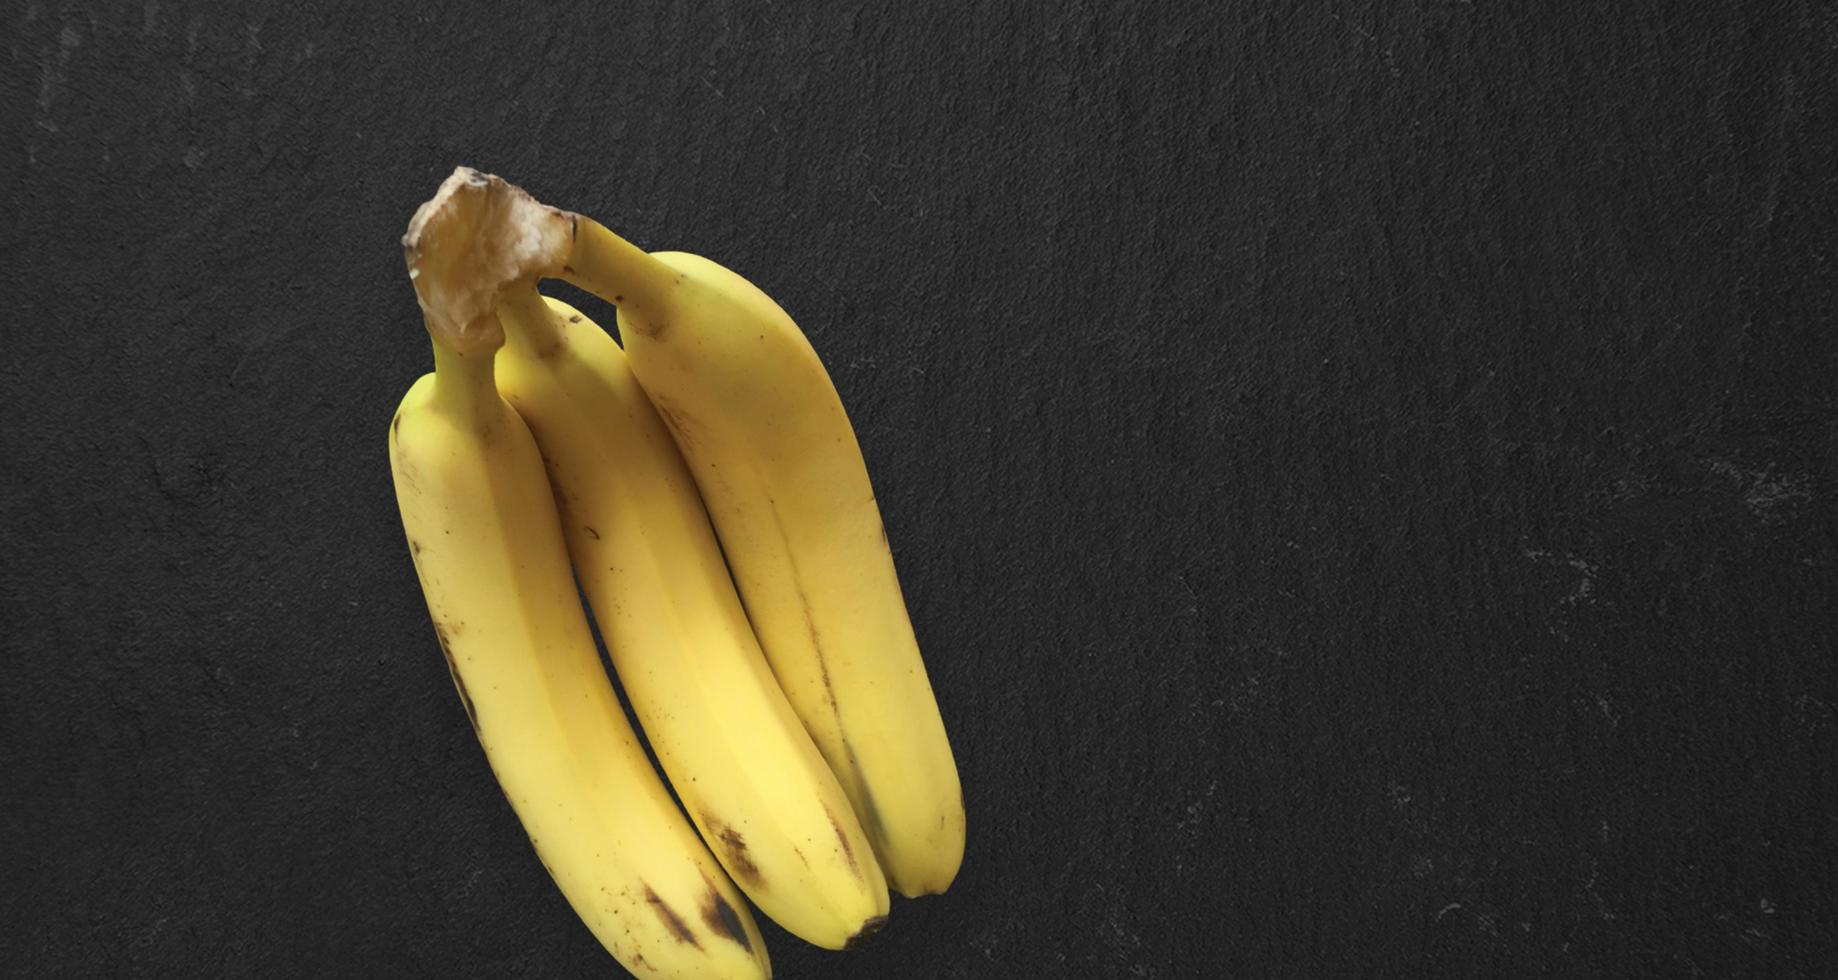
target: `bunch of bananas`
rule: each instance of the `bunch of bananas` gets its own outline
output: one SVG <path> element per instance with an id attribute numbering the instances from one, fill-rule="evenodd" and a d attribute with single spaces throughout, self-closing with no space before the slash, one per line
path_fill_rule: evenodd
<path id="1" fill-rule="evenodd" d="M 546 206 L 501 179 L 461 167 L 416 212 L 403 241 L 409 270 L 434 348 L 434 371 L 412 385 L 389 426 L 389 457 L 410 553 L 453 681 L 491 766 L 543 864 L 578 915 L 620 963 L 639 977 L 769 977 L 768 954 L 741 892 L 787 931 L 824 948 L 847 948 L 886 922 L 889 886 L 910 898 L 945 891 L 962 862 L 965 828 L 959 777 L 910 623 L 862 455 L 836 391 L 807 339 L 782 309 L 744 278 L 703 257 L 642 251 L 587 217 Z M 601 666 L 579 595 L 585 594 L 625 692 L 682 808 L 674 803 L 644 753 Z M 542 278 L 561 278 L 615 304 L 623 347 L 581 312 L 538 292 Z"/>

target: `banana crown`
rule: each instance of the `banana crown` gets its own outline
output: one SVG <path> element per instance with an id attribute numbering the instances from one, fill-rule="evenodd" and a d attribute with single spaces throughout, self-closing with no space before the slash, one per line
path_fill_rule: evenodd
<path id="1" fill-rule="evenodd" d="M 523 190 L 498 177 L 460 166 L 442 183 L 436 194 L 417 209 L 402 240 L 407 266 L 430 332 L 439 341 L 466 355 L 491 350 L 503 344 L 503 331 L 495 312 L 497 294 L 511 283 L 535 278 L 564 263 L 572 247 L 574 219 L 569 213 L 541 204 Z"/>

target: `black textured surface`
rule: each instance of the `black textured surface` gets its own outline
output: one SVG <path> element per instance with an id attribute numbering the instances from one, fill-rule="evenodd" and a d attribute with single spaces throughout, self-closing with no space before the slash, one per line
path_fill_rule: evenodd
<path id="1" fill-rule="evenodd" d="M 948 897 L 897 905 L 890 927 L 859 953 L 830 955 L 770 936 L 780 976 L 1823 975 L 1838 956 L 1833 757 L 1838 745 L 1838 351 L 1837 12 L 1828 2 L 1565 5 L 1560 18 L 1492 2 L 1236 4 L 1186 14 L 1118 2 L 907 10 L 863 4 L 678 5 L 587 17 L 357 4 L 30 3 L 6 3 L 0 158 L 0 419 L 0 976 L 606 976 L 615 968 L 554 891 L 493 784 L 443 668 L 395 518 L 383 425 L 429 357 L 396 243 L 410 211 L 457 162 L 508 175 L 547 200 L 593 212 L 642 245 L 711 254 L 775 294 L 813 336 L 858 426 L 965 779 L 971 835 L 965 871 Z"/>

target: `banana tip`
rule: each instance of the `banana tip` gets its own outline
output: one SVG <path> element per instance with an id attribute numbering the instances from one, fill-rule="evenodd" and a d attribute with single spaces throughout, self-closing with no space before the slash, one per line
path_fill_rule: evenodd
<path id="1" fill-rule="evenodd" d="M 862 944 L 885 926 L 888 920 L 888 916 L 882 915 L 867 920 L 857 932 L 846 941 L 843 947 L 844 951 L 858 949 Z"/>

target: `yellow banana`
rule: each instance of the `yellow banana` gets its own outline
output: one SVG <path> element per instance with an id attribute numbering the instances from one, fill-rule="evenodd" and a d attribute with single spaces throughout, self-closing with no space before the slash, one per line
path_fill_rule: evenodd
<path id="1" fill-rule="evenodd" d="M 566 220 L 546 211 L 524 216 L 485 192 L 488 184 L 469 171 L 458 171 L 416 215 L 403 242 L 434 346 L 436 370 L 411 387 L 389 427 L 390 462 L 409 547 L 448 667 L 494 773 L 542 861 L 577 914 L 619 962 L 639 977 L 765 978 L 771 974 L 764 943 L 740 895 L 676 808 L 635 738 L 600 664 L 570 571 L 560 524 L 538 451 L 525 425 L 494 388 L 493 355 L 503 336 L 490 299 L 519 264 L 566 240 Z M 503 221 L 515 221 L 531 235 L 516 242 L 490 234 Z"/>
<path id="2" fill-rule="evenodd" d="M 527 423 L 548 466 L 569 552 L 625 692 L 672 786 L 711 848 L 753 903 L 789 931 L 824 948 L 843 948 L 883 924 L 889 906 L 885 880 L 847 797 L 780 691 L 740 604 L 692 477 L 613 339 L 570 306 L 542 298 L 531 281 L 507 287 L 498 305 L 507 340 L 498 357 L 497 387 Z"/>
<path id="3" fill-rule="evenodd" d="M 572 214 L 573 248 L 556 274 L 614 303 L 631 368 L 663 418 L 695 476 L 749 616 L 784 692 L 847 791 L 892 887 L 911 897 L 945 891 L 962 862 L 965 828 L 960 784 L 944 726 L 918 649 L 862 454 L 836 390 L 806 337 L 779 306 L 745 279 L 707 259 L 683 253 L 647 254 L 586 217 Z"/>

